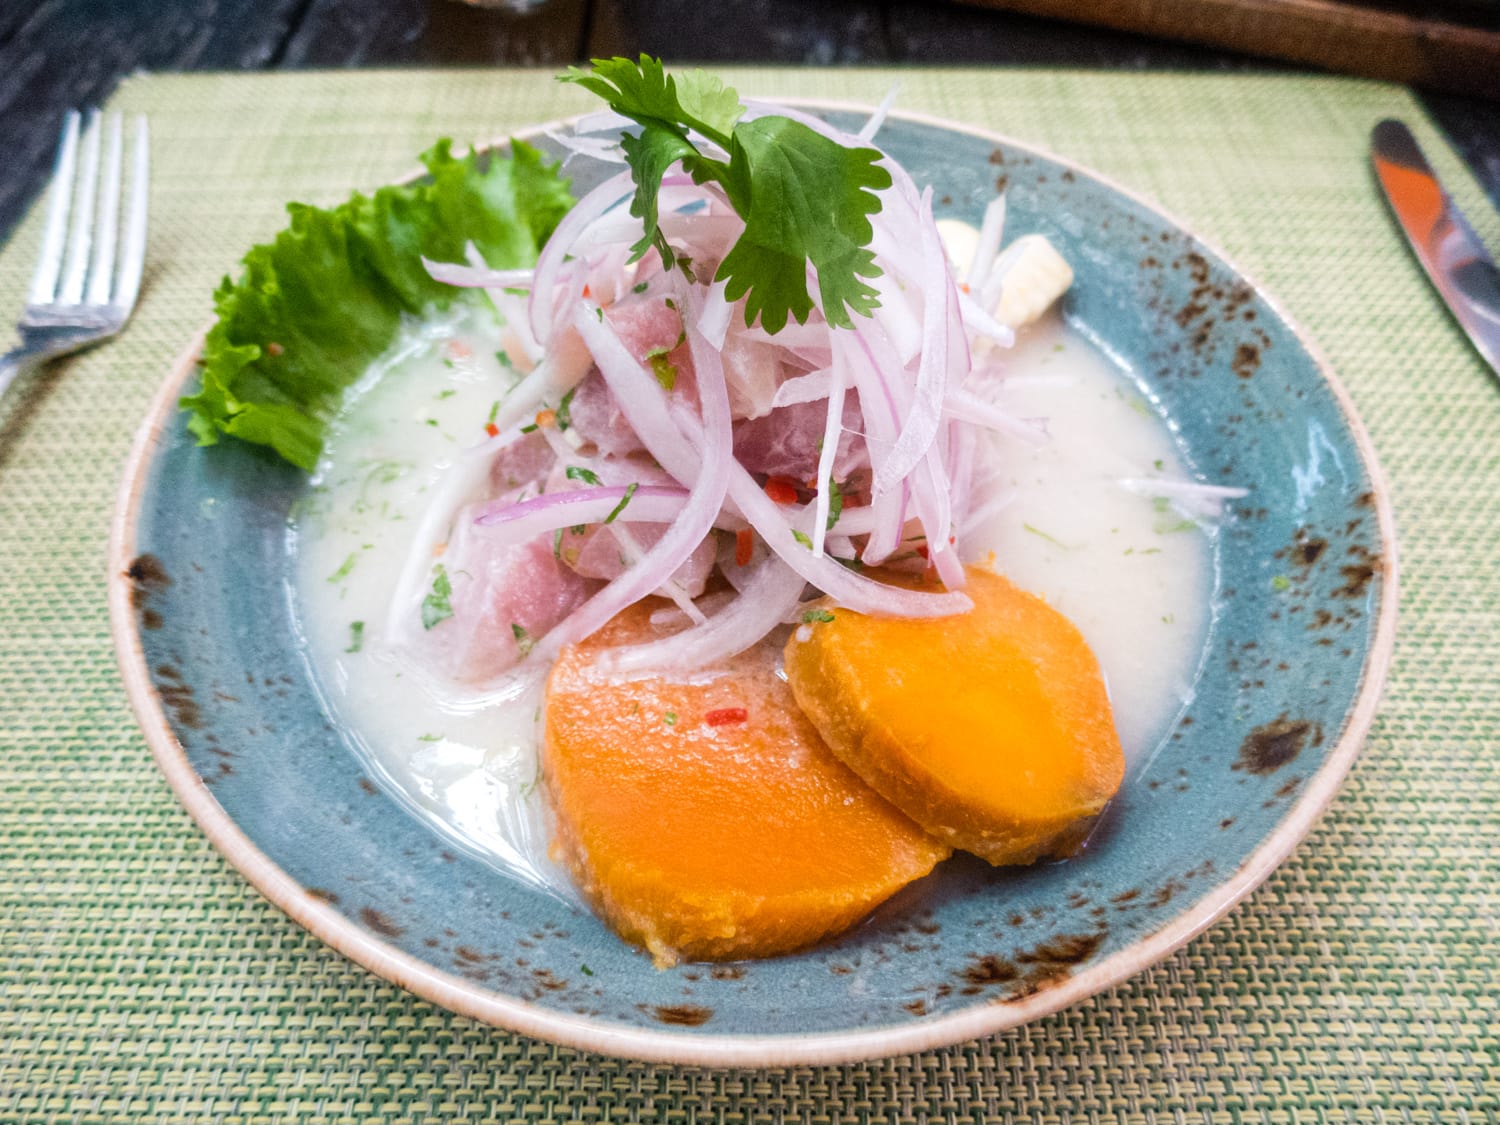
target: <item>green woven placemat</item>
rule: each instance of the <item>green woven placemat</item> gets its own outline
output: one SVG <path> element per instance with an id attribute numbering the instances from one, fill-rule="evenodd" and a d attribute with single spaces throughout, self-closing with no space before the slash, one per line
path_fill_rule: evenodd
<path id="1" fill-rule="evenodd" d="M 211 289 L 249 245 L 280 226 L 285 199 L 331 202 L 402 173 L 438 134 L 473 140 L 589 107 L 583 95 L 539 73 L 393 73 L 141 77 L 125 84 L 114 104 L 152 116 L 153 217 L 144 300 L 124 337 L 23 386 L 0 410 L 0 1121 L 254 1122 L 703 1121 L 725 1122 L 1494 1120 L 1500 1116 L 1497 956 L 1500 837 L 1500 389 L 1448 320 L 1396 236 L 1368 178 L 1364 147 L 1372 123 L 1392 113 L 1411 120 L 1492 245 L 1500 244 L 1500 222 L 1402 89 L 1338 79 L 1111 75 L 1068 72 L 735 70 L 727 75 L 743 91 L 877 101 L 899 78 L 903 106 L 994 128 L 1082 161 L 1162 203 L 1268 285 L 1319 341 L 1354 395 L 1394 486 L 1402 536 L 1403 625 L 1386 703 L 1344 793 L 1294 858 L 1229 918 L 1135 981 L 1031 1026 L 951 1050 L 842 1067 L 744 1072 L 683 1070 L 604 1059 L 524 1039 L 435 1009 L 342 960 L 266 904 L 207 844 L 159 778 L 127 706 L 111 652 L 104 598 L 105 537 L 119 470 L 137 422 L 172 356 L 209 315 Z M 41 225 L 33 212 L 0 259 L 0 314 L 8 324 L 20 308 Z"/>

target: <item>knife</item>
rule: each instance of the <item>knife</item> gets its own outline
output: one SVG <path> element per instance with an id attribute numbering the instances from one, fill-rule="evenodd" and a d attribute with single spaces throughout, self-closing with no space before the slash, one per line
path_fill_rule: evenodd
<path id="1" fill-rule="evenodd" d="M 1437 178 L 1407 125 L 1397 120 L 1382 120 L 1372 132 L 1372 161 L 1377 179 L 1395 216 L 1419 260 L 1444 302 L 1491 368 L 1500 374 L 1500 271 Z"/>

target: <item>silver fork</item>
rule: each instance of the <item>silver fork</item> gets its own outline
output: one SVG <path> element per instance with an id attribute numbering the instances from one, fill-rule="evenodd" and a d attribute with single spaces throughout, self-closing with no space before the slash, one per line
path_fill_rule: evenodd
<path id="1" fill-rule="evenodd" d="M 22 345 L 0 358 L 0 397 L 19 375 L 53 359 L 71 353 L 115 335 L 125 324 L 137 299 L 145 254 L 149 168 L 147 123 L 143 116 L 134 119 L 129 198 L 121 227 L 124 144 L 122 115 L 116 111 L 104 122 L 97 110 L 90 111 L 85 127 L 75 109 L 66 115 L 53 175 L 41 251 L 24 311 L 17 325 Z"/>

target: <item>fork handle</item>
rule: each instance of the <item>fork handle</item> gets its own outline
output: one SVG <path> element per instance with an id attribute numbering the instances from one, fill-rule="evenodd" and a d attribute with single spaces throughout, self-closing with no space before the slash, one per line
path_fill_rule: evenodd
<path id="1" fill-rule="evenodd" d="M 22 347 L 0 356 L 0 399 L 1 401 L 16 378 L 34 369 L 46 359 L 44 354 Z"/>

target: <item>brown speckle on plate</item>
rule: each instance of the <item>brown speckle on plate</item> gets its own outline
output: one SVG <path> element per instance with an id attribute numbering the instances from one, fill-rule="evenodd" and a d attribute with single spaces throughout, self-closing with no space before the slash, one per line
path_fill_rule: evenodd
<path id="1" fill-rule="evenodd" d="M 398 925 L 381 912 L 371 907 L 363 907 L 359 912 L 359 916 L 366 926 L 383 936 L 394 938 L 402 936 L 405 932 L 404 928 Z"/>
<path id="2" fill-rule="evenodd" d="M 670 1025 L 696 1027 L 708 1022 L 713 1017 L 713 1010 L 702 1006 L 687 1004 L 666 1006 L 657 1006 L 651 1009 L 653 1016 L 661 1023 Z"/>
<path id="3" fill-rule="evenodd" d="M 1284 715 L 1254 729 L 1241 744 L 1238 758 L 1231 768 L 1259 775 L 1265 775 L 1273 772 L 1292 761 L 1299 755 L 1310 737 L 1322 738 L 1314 725 L 1305 720 L 1293 720 Z"/>

